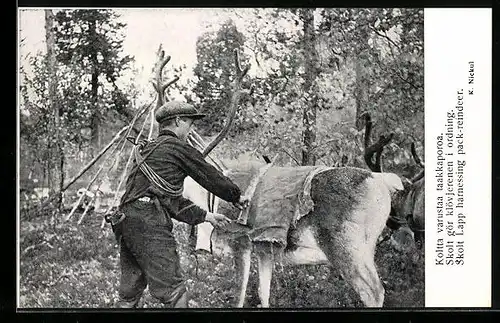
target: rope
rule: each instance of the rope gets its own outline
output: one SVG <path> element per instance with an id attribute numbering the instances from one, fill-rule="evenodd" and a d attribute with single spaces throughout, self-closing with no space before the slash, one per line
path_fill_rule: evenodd
<path id="1" fill-rule="evenodd" d="M 201 152 L 205 149 L 207 145 L 203 139 L 197 132 L 193 130 L 190 134 L 188 138 L 188 143 L 192 146 L 197 149 Z M 216 158 L 209 155 L 205 156 L 207 158 L 212 161 L 212 162 L 217 169 L 222 172 L 226 170 L 221 161 L 216 159 Z"/>
<path id="2" fill-rule="evenodd" d="M 193 130 L 188 137 L 188 144 L 197 149 L 201 152 L 205 149 L 207 145 L 201 136 L 197 132 Z M 216 196 L 207 190 L 207 206 L 209 212 L 214 212 L 215 200 Z M 225 168 L 222 163 L 209 155 L 205 157 L 208 158 L 219 171 L 224 172 Z"/>
<path id="3" fill-rule="evenodd" d="M 146 163 L 144 158 L 141 156 L 140 152 L 146 143 L 145 141 L 134 148 L 134 152 L 136 163 L 140 165 L 140 169 L 150 182 L 165 195 L 169 195 L 175 197 L 181 196 L 183 191 L 183 185 L 177 186 L 173 185 L 168 182 L 160 176 Z"/>
<path id="4" fill-rule="evenodd" d="M 106 211 L 105 213 L 109 213 L 109 212 L 117 202 L 118 200 L 118 194 L 122 184 L 123 184 L 124 181 L 127 173 L 127 171 L 130 166 L 133 154 L 130 154 L 128 159 L 124 170 L 120 178 L 120 181 L 115 192 L 115 195 L 113 201 Z M 106 219 L 104 217 L 101 226 L 103 229 L 106 223 Z"/>

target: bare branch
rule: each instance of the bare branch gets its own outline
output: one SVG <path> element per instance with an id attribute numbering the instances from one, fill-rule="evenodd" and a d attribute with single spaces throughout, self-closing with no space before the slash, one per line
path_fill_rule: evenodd
<path id="1" fill-rule="evenodd" d="M 286 150 L 285 149 L 285 148 L 280 149 L 287 154 L 291 159 L 295 161 L 296 164 L 300 166 L 301 164 L 297 159 Z"/>
<path id="2" fill-rule="evenodd" d="M 399 45 L 392 40 L 386 33 L 383 34 L 370 25 L 368 25 L 369 29 L 370 29 L 376 34 L 381 37 L 385 39 L 392 44 L 397 48 L 400 49 Z"/>
<path id="3" fill-rule="evenodd" d="M 409 85 L 413 88 L 418 90 L 422 88 L 417 86 L 407 79 L 403 77 L 399 71 L 399 70 L 395 70 L 394 73 L 398 78 L 404 82 Z M 399 67 L 397 68 L 399 69 Z"/>
<path id="4" fill-rule="evenodd" d="M 28 211 L 28 214 L 35 212 L 39 212 L 46 208 L 52 202 L 61 194 L 66 190 L 74 183 L 89 169 L 118 141 L 123 133 L 129 128 L 128 124 L 127 126 L 123 127 L 120 131 L 116 133 L 113 139 L 88 163 L 72 178 L 58 191 L 49 196 L 48 198 L 39 205 Z"/>

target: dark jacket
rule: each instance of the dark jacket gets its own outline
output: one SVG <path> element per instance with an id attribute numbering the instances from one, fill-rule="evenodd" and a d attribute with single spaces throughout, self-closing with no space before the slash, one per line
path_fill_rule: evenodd
<path id="1" fill-rule="evenodd" d="M 156 140 L 146 145 L 141 154 L 147 157 L 145 161 L 162 178 L 174 186 L 182 186 L 185 178 L 189 176 L 211 193 L 228 202 L 238 202 L 241 194 L 239 187 L 215 168 L 204 160 L 203 155 L 197 150 L 180 139 L 172 132 L 168 130 L 162 130 Z M 170 217 L 183 222 L 194 225 L 201 223 L 205 220 L 206 212 L 189 200 L 181 196 L 174 198 L 164 197 L 160 199 Z M 121 200 L 122 206 L 144 196 L 151 196 L 149 181 L 134 163 L 132 167 L 132 171 L 128 176 L 126 184 L 126 190 Z M 163 139 L 167 137 L 165 141 L 155 148 L 157 142 Z M 147 155 L 154 148 L 153 153 Z"/>

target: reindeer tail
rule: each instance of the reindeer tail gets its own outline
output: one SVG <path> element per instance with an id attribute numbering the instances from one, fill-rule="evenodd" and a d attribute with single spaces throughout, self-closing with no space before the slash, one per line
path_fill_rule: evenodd
<path id="1" fill-rule="evenodd" d="M 397 175 L 393 173 L 373 173 L 372 175 L 376 178 L 382 181 L 392 194 L 394 191 L 404 190 L 404 187 L 401 178 Z"/>

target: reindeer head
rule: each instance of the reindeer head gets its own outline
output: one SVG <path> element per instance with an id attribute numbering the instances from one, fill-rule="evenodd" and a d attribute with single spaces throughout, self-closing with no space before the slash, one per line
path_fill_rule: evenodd
<path id="1" fill-rule="evenodd" d="M 425 188 L 424 177 L 424 164 L 417 155 L 414 142 L 411 145 L 411 152 L 414 160 L 421 169 L 416 175 L 410 178 L 400 175 L 404 188 L 404 190 L 394 192 L 392 196 L 391 207 L 391 215 L 387 223 L 388 227 L 394 230 L 398 229 L 402 225 L 407 224 L 414 234 L 415 240 L 417 247 L 421 248 L 423 244 L 423 234 L 425 226 L 424 201 Z M 394 134 L 392 133 L 387 136 L 381 135 L 377 142 L 371 144 L 371 133 L 373 125 L 369 114 L 366 112 L 360 116 L 365 118 L 364 158 L 367 165 L 374 172 L 383 172 L 381 156 L 384 148 L 393 138 Z"/>

